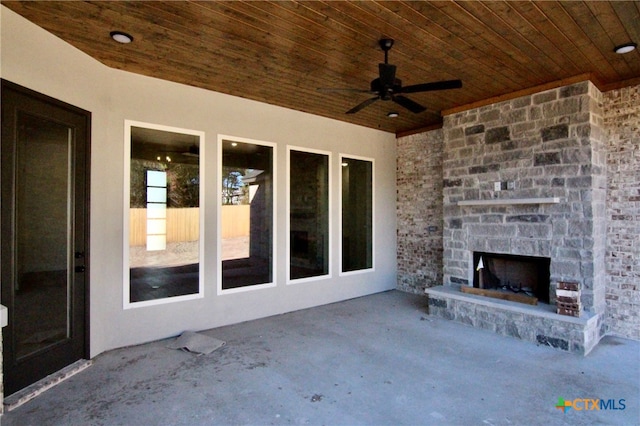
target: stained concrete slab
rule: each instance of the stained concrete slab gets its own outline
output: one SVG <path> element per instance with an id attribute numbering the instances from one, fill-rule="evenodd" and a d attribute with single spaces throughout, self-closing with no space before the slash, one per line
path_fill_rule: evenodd
<path id="1" fill-rule="evenodd" d="M 540 425 L 603 424 L 629 425 L 640 424 L 640 342 L 608 337 L 586 357 L 506 337 L 426 315 L 426 298 L 393 291 L 203 332 L 228 344 L 207 356 L 167 349 L 167 340 L 107 352 L 95 358 L 93 366 L 2 417 L 2 425 L 222 425 L 226 424 L 435 425 L 500 425 L 513 424 Z M 555 408 L 559 398 L 616 400 L 618 409 L 624 399 L 625 409 L 575 410 L 562 411 Z"/>

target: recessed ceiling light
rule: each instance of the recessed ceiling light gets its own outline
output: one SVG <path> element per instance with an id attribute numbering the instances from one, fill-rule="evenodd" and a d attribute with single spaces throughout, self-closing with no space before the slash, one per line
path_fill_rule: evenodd
<path id="1" fill-rule="evenodd" d="M 629 42 L 615 47 L 614 50 L 616 53 L 621 54 L 628 53 L 636 49 L 637 45 L 637 44 L 633 42 Z"/>
<path id="2" fill-rule="evenodd" d="M 387 114 L 387 117 L 391 118 L 395 118 L 399 116 L 399 113 L 397 112 L 392 111 Z"/>
<path id="3" fill-rule="evenodd" d="M 111 35 L 112 39 L 120 43 L 125 44 L 131 43 L 133 41 L 133 37 L 129 34 L 119 31 L 113 31 L 109 34 Z"/>

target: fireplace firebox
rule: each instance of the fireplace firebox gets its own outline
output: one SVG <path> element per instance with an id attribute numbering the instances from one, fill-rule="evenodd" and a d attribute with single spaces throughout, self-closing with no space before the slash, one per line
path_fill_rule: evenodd
<path id="1" fill-rule="evenodd" d="M 490 289 L 521 294 L 537 298 L 540 303 L 549 303 L 550 271 L 550 258 L 536 257 L 494 253 L 474 252 L 473 256 L 474 274 L 473 284 L 474 288 Z"/>

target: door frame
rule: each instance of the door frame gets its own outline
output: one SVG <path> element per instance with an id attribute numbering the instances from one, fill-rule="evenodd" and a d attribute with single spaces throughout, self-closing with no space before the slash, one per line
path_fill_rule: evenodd
<path id="1" fill-rule="evenodd" d="M 82 239 L 84 250 L 84 290 L 83 294 L 84 302 L 83 313 L 84 317 L 83 355 L 86 359 L 90 359 L 90 267 L 91 263 L 90 248 L 90 223 L 91 157 L 91 139 L 92 119 L 91 112 L 38 92 L 4 79 L 0 79 L 0 90 L 3 91 L 8 89 L 35 100 L 83 116 L 86 123 L 85 137 L 84 155 L 76 158 L 74 165 L 80 165 L 84 171 L 84 194 L 79 196 L 74 193 L 74 212 L 82 208 L 83 218 L 81 224 L 84 235 Z M 0 356 L 0 366 L 5 369 L 4 354 L 4 344 Z M 0 375 L 0 389 L 4 388 L 4 378 Z M 8 235 L 2 235 L 3 240 L 7 239 Z M 4 394 L 0 393 L 0 404 Z M 2 252 L 3 260 L 7 254 Z M 11 312 L 9 312 L 9 321 L 11 321 Z M 13 256 L 13 252 L 7 255 Z M 5 211 L 4 205 L 1 210 Z M 2 171 L 4 176 L 6 171 Z M 0 293 L 0 303 L 2 302 Z"/>

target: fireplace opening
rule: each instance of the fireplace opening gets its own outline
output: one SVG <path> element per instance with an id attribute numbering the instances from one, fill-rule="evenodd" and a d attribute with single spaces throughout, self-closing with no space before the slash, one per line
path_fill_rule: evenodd
<path id="1" fill-rule="evenodd" d="M 479 252 L 473 252 L 474 272 L 473 286 L 477 288 L 495 290 L 524 295 L 537 298 L 539 302 L 549 304 L 550 270 L 550 258 Z"/>

